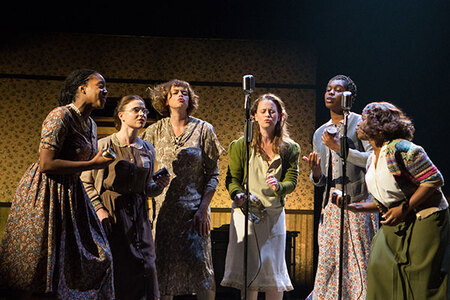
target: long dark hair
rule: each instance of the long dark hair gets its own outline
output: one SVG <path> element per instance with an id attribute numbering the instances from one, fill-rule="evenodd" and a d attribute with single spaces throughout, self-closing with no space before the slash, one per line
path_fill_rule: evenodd
<path id="1" fill-rule="evenodd" d="M 72 71 L 66 78 L 64 88 L 60 90 L 59 101 L 60 105 L 66 105 L 74 102 L 76 95 L 78 91 L 78 87 L 82 85 L 86 85 L 92 74 L 99 73 L 94 70 L 88 69 L 81 69 Z"/>

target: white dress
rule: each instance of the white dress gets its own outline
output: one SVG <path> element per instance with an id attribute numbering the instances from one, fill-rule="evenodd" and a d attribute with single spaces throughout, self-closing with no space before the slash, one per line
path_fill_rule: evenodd
<path id="1" fill-rule="evenodd" d="M 284 208 L 281 204 L 280 198 L 274 195 L 273 191 L 265 181 L 268 170 L 279 180 L 281 176 L 281 159 L 279 155 L 275 156 L 270 164 L 259 155 L 252 153 L 249 164 L 250 173 L 249 180 L 250 192 L 258 197 L 266 208 L 267 216 L 260 223 L 256 224 L 249 222 L 248 231 L 248 281 L 249 285 L 248 290 L 255 290 L 263 292 L 272 291 L 280 292 L 294 290 L 287 271 L 285 258 L 286 229 Z M 229 241 L 227 251 L 224 277 L 220 285 L 242 289 L 244 288 L 243 256 L 244 252 L 244 235 L 245 217 L 240 208 L 235 208 L 233 204 L 230 226 Z"/>

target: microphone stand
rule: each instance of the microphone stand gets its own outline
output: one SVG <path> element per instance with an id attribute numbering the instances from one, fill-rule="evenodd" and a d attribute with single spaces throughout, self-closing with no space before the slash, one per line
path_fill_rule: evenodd
<path id="1" fill-rule="evenodd" d="M 246 117 L 244 137 L 245 141 L 246 159 L 246 176 L 244 180 L 245 191 L 246 199 L 244 209 L 245 222 L 244 231 L 244 264 L 243 268 L 244 272 L 244 291 L 242 299 L 247 300 L 248 278 L 247 270 L 248 268 L 248 227 L 249 219 L 248 221 L 249 203 L 250 196 L 249 187 L 249 159 L 251 143 L 253 136 L 253 128 L 251 119 L 250 114 L 250 107 L 251 99 L 250 92 L 245 92 L 245 111 Z"/>
<path id="2" fill-rule="evenodd" d="M 339 258 L 339 276 L 338 295 L 338 299 L 342 299 L 342 286 L 343 264 L 343 252 L 344 224 L 344 213 L 346 204 L 350 201 L 350 196 L 346 194 L 346 171 L 348 151 L 348 139 L 347 134 L 348 120 L 349 110 L 345 109 L 344 110 L 343 135 L 340 138 L 340 150 L 342 166 L 342 196 L 340 206 L 340 235 Z"/>

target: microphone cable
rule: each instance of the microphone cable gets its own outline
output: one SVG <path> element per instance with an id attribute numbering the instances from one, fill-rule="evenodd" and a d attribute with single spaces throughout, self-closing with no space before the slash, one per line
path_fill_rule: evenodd
<path id="1" fill-rule="evenodd" d="M 349 216 L 349 212 L 346 210 L 347 219 L 348 231 L 351 243 L 354 256 L 357 263 L 359 273 L 360 281 L 360 287 L 361 285 L 360 293 L 357 299 L 359 299 L 362 297 L 363 291 L 363 276 L 362 271 L 359 260 L 358 259 L 354 242 L 352 234 L 351 225 Z"/>
<path id="2" fill-rule="evenodd" d="M 255 240 L 256 240 L 256 244 L 258 252 L 259 265 L 258 270 L 256 274 L 247 286 L 247 288 L 249 288 L 251 284 L 255 281 L 261 270 L 262 266 L 262 261 L 261 252 L 260 248 L 256 231 L 256 227 L 254 223 L 252 222 L 250 223 L 253 225 Z"/>

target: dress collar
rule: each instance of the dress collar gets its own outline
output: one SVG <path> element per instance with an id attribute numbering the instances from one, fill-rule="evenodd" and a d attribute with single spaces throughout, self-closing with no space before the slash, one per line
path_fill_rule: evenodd
<path id="1" fill-rule="evenodd" d="M 138 149 L 142 149 L 143 147 L 143 140 L 142 140 L 138 137 L 137 137 L 135 142 L 129 145 L 126 145 L 120 142 L 116 135 L 116 133 L 114 133 L 113 135 L 112 133 L 111 141 L 116 145 L 122 148 L 127 147 L 132 147 Z"/>
<path id="2" fill-rule="evenodd" d="M 75 105 L 74 103 L 71 103 L 67 105 L 74 113 L 79 121 L 81 126 L 84 131 L 91 130 L 93 130 L 89 128 L 88 122 L 90 123 L 89 117 L 88 120 L 86 120 L 84 119 L 79 109 Z"/>

